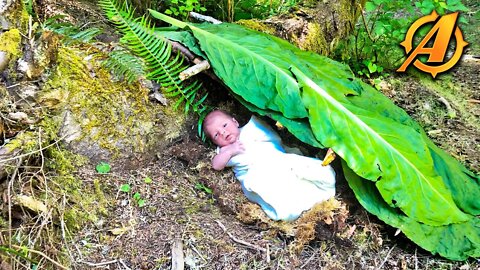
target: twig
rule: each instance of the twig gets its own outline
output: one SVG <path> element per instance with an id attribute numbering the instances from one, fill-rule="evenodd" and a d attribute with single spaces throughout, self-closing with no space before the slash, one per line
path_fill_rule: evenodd
<path id="1" fill-rule="evenodd" d="M 52 143 L 44 147 L 37 150 L 33 151 L 20 155 L 11 158 L 0 160 L 0 164 L 1 163 L 13 160 L 20 158 L 22 158 L 31 155 L 35 153 L 40 152 L 58 143 L 66 137 L 68 135 L 64 135 L 59 139 Z"/>
<path id="2" fill-rule="evenodd" d="M 449 115 L 455 115 L 455 111 L 450 104 L 445 98 L 440 96 L 438 99 L 438 100 L 446 106 L 447 110 Z"/>
<path id="3" fill-rule="evenodd" d="M 210 67 L 210 65 L 208 61 L 206 60 L 204 60 L 199 63 L 193 66 L 192 66 L 185 70 L 180 73 L 179 76 L 180 80 L 183 81 L 201 72 L 209 69 Z"/>
<path id="4" fill-rule="evenodd" d="M 225 227 L 220 221 L 216 220 L 215 220 L 217 223 L 223 230 L 234 242 L 244 245 L 249 248 L 257 250 L 262 252 L 266 252 L 266 249 L 249 243 L 239 239 L 235 237 L 229 232 L 227 231 Z"/>
<path id="5" fill-rule="evenodd" d="M 223 22 L 212 17 L 204 15 L 195 12 L 191 12 L 189 13 L 190 17 L 191 17 L 200 21 L 204 21 L 209 22 L 213 24 L 220 24 Z"/>
<path id="6" fill-rule="evenodd" d="M 79 261 L 79 262 L 87 265 L 92 267 L 103 266 L 116 263 L 120 261 L 118 260 L 113 260 L 111 261 L 102 262 L 98 263 L 94 263 L 83 261 Z"/>
<path id="7" fill-rule="evenodd" d="M 119 264 L 122 264 L 123 267 L 125 267 L 125 269 L 130 270 L 132 269 L 128 267 L 122 259 L 117 260 L 121 263 Z"/>
<path id="8" fill-rule="evenodd" d="M 418 263 L 417 252 L 417 248 L 415 248 L 415 270 L 418 270 Z"/>
<path id="9" fill-rule="evenodd" d="M 315 257 L 316 253 L 314 252 L 307 260 L 301 267 L 300 265 L 300 269 L 302 269 L 307 265 L 308 265 L 309 262 Z"/>
<path id="10" fill-rule="evenodd" d="M 195 63 L 193 64 L 198 64 L 202 62 L 203 61 L 207 61 L 200 58 L 198 57 L 187 48 L 180 43 L 175 41 L 170 41 L 170 43 L 174 52 L 179 52 L 189 61 Z M 223 83 L 214 73 L 208 70 L 206 70 L 203 72 L 207 75 L 212 79 L 218 82 Z"/>
<path id="11" fill-rule="evenodd" d="M 383 268 L 382 267 L 388 259 L 391 252 L 396 246 L 396 243 L 394 246 L 393 245 L 391 249 L 390 249 L 385 257 L 385 258 L 377 269 L 379 270 Z"/>
<path id="12" fill-rule="evenodd" d="M 11 199 L 11 191 L 13 184 L 13 182 L 18 172 L 20 165 L 23 160 L 22 158 L 19 158 L 16 165 L 14 172 L 11 177 L 8 183 L 7 187 L 8 207 L 8 232 L 9 236 L 8 243 L 8 247 L 11 248 L 12 246 L 11 239 L 12 241 L 12 213 L 11 208 L 12 204 Z"/>
<path id="13" fill-rule="evenodd" d="M 14 248 L 25 250 L 29 252 L 34 253 L 41 256 L 54 264 L 58 267 L 64 269 L 68 269 L 68 268 L 64 266 L 52 259 L 44 253 L 40 251 L 35 250 L 24 247 L 16 246 L 18 245 L 13 245 Z"/>
<path id="14" fill-rule="evenodd" d="M 360 3 L 359 5 L 358 3 L 358 5 L 360 8 L 360 12 L 362 19 L 364 25 L 369 38 L 370 38 L 370 40 L 374 42 L 375 41 L 373 37 L 372 36 L 367 24 L 364 13 L 363 12 L 363 8 Z"/>
<path id="15" fill-rule="evenodd" d="M 468 101 L 469 103 L 473 103 L 480 104 L 480 100 L 473 99 L 469 99 Z"/>

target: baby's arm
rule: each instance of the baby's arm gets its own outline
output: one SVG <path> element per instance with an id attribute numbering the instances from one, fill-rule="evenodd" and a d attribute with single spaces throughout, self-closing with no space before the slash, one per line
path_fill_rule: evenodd
<path id="1" fill-rule="evenodd" d="M 216 170 L 220 170 L 224 169 L 229 160 L 234 156 L 244 152 L 245 150 L 244 146 L 242 145 L 244 144 L 239 141 L 237 141 L 233 143 L 220 148 L 220 150 L 218 154 L 213 157 L 212 162 L 212 167 Z"/>

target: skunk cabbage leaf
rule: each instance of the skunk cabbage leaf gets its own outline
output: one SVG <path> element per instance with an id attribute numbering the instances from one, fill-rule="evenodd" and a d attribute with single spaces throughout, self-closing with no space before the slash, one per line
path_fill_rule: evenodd
<path id="1" fill-rule="evenodd" d="M 347 66 L 313 53 L 302 51 L 281 39 L 231 24 L 223 23 L 219 25 L 184 23 L 154 11 L 150 11 L 153 16 L 193 34 L 197 42 L 196 46 L 205 54 L 215 72 L 247 108 L 263 115 L 267 115 L 282 123 L 293 134 L 303 141 L 318 147 L 330 147 L 342 158 L 357 178 L 346 178 L 364 207 L 390 225 L 400 228 L 410 238 L 425 249 L 451 259 L 464 259 L 468 257 L 479 257 L 479 228 L 480 200 L 475 200 L 475 196 L 480 192 L 479 177 L 465 169 L 459 162 L 450 157 L 431 142 L 419 125 L 402 110 L 374 89 L 355 78 Z"/>

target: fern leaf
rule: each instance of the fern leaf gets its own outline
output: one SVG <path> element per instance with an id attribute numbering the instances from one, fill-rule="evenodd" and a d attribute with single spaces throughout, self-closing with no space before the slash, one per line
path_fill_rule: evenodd
<path id="1" fill-rule="evenodd" d="M 83 42 L 90 42 L 95 36 L 99 35 L 102 31 L 101 29 L 93 27 L 82 30 L 78 27 L 70 23 L 58 21 L 62 19 L 66 16 L 61 15 L 57 15 L 50 18 L 45 21 L 42 26 L 44 30 L 45 29 L 64 36 L 65 42 L 67 44 L 78 41 Z"/>
<path id="2" fill-rule="evenodd" d="M 138 56 L 144 59 L 147 69 L 151 71 L 147 74 L 147 78 L 158 82 L 165 88 L 169 88 L 169 92 L 176 93 L 183 96 L 182 101 L 190 102 L 184 91 L 182 83 L 178 78 L 178 74 L 186 68 L 183 64 L 183 59 L 178 54 L 172 58 L 171 55 L 171 45 L 165 38 L 156 34 L 151 22 L 145 16 L 138 18 L 134 18 L 133 10 L 129 8 L 128 3 L 119 4 L 112 0 L 102 0 L 98 3 L 104 10 L 106 15 L 120 30 L 124 35 L 121 40 L 122 43 L 126 44 L 131 51 Z"/>
<path id="3" fill-rule="evenodd" d="M 129 84 L 136 80 L 145 75 L 145 68 L 142 60 L 134 56 L 128 52 L 124 50 L 117 50 L 109 53 L 109 58 L 103 62 L 103 65 L 113 71 L 117 77 L 123 77 Z"/>
<path id="4" fill-rule="evenodd" d="M 99 0 L 99 5 L 104 11 L 108 19 L 115 24 L 123 36 L 119 42 L 126 45 L 131 52 L 143 59 L 147 71 L 146 78 L 158 82 L 161 86 L 167 97 L 176 97 L 177 99 L 173 106 L 174 110 L 184 103 L 184 110 L 187 114 L 191 109 L 199 115 L 201 120 L 208 108 L 203 105 L 206 95 L 196 102 L 197 95 L 201 88 L 201 84 L 197 81 L 187 85 L 179 79 L 179 74 L 188 67 L 183 64 L 183 57 L 178 53 L 172 56 L 172 49 L 171 45 L 167 39 L 155 32 L 155 28 L 147 17 L 134 18 L 134 12 L 127 2 L 117 3 L 116 0 Z M 116 66 L 124 76 L 128 76 L 124 67 Z M 205 137 L 201 128 L 201 122 L 199 119 L 199 135 L 203 138 Z"/>

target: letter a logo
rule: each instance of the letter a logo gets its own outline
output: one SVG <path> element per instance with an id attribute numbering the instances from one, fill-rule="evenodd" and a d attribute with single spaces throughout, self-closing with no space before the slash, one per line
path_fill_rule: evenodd
<path id="1" fill-rule="evenodd" d="M 420 18 L 412 24 L 407 33 L 404 41 L 400 43 L 405 49 L 407 56 L 407 58 L 397 72 L 404 72 L 414 59 L 413 65 L 423 71 L 431 74 L 434 79 L 438 73 L 445 72 L 454 66 L 460 59 L 463 53 L 463 48 L 469 44 L 464 41 L 462 33 L 458 26 L 455 28 L 458 15 L 458 12 L 449 14 L 443 16 L 437 21 L 438 15 L 434 9 L 431 14 Z M 412 42 L 416 31 L 423 25 L 427 23 L 436 22 L 432 28 L 421 41 L 416 48 L 412 51 Z M 444 62 L 444 60 L 453 31 L 455 35 L 456 45 L 455 51 L 447 62 Z M 430 55 L 426 63 L 440 63 L 437 65 L 428 65 L 416 59 L 417 55 Z M 425 47 L 426 45 L 435 35 L 432 47 Z"/>

